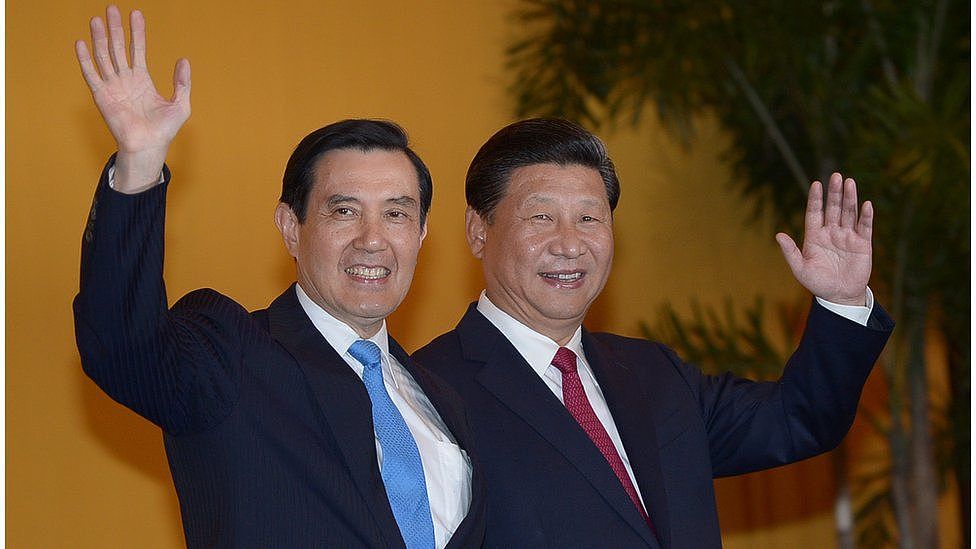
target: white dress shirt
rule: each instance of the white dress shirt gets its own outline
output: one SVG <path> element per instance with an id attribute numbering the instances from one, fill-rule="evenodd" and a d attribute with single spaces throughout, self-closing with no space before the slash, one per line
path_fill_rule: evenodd
<path id="1" fill-rule="evenodd" d="M 551 362 L 560 346 L 554 341 L 523 324 L 493 304 L 483 290 L 477 305 L 477 310 L 491 322 L 509 341 L 559 400 L 563 403 L 562 374 Z M 579 374 L 586 396 L 594 412 L 612 441 L 640 498 L 644 501 L 629 460 L 603 393 L 584 354 L 581 341 L 581 327 L 577 327 L 571 339 L 565 346 L 576 354 Z M 866 307 L 840 305 L 817 298 L 819 303 L 833 312 L 865 326 L 873 305 L 873 295 L 868 288 Z"/>
<path id="2" fill-rule="evenodd" d="M 380 348 L 384 384 L 394 404 L 402 415 L 418 446 L 425 476 L 437 548 L 444 548 L 467 513 L 471 499 L 471 463 L 469 457 L 457 444 L 449 430 L 421 388 L 404 367 L 390 353 L 385 321 L 379 331 L 369 339 Z M 331 315 L 310 299 L 300 286 L 296 284 L 296 291 L 300 304 L 316 328 L 359 377 L 363 377 L 364 365 L 349 354 L 348 348 L 361 337 L 347 325 Z M 383 457 L 382 447 L 374 434 L 379 465 L 382 470 Z"/>
<path id="3" fill-rule="evenodd" d="M 382 327 L 370 340 L 380 348 L 384 384 L 394 404 L 400 412 L 416 442 L 420 453 L 424 472 L 437 548 L 445 547 L 467 513 L 471 499 L 471 462 L 465 451 L 459 447 L 427 396 L 408 372 L 389 352 L 388 334 L 384 320 Z M 356 332 L 321 308 L 296 284 L 297 297 L 303 309 L 320 333 L 362 380 L 365 366 L 349 354 L 348 350 L 354 341 L 361 339 Z M 380 469 L 383 461 L 382 447 L 374 431 L 374 438 Z M 108 186 L 114 190 L 115 163 L 108 168 Z M 162 172 L 154 185 L 163 183 L 165 179 Z"/>
<path id="4" fill-rule="evenodd" d="M 413 378 L 389 352 L 387 329 L 384 321 L 380 330 L 369 339 L 381 348 L 384 383 L 391 398 L 402 415 L 417 443 L 424 469 L 437 547 L 443 548 L 467 513 L 471 498 L 471 462 L 465 451 L 459 448 L 434 407 Z M 482 290 L 477 308 L 510 342 L 562 403 L 562 374 L 551 362 L 559 347 L 556 342 L 526 326 L 494 305 Z M 643 497 L 604 396 L 585 357 L 581 342 L 581 326 L 577 328 L 566 347 L 576 353 L 579 373 L 586 396 L 599 420 L 610 437 L 642 502 Z M 365 367 L 348 352 L 349 345 L 360 338 L 351 328 L 328 313 L 311 300 L 300 286 L 296 285 L 299 302 L 318 330 L 361 379 Z M 816 297 L 817 302 L 828 310 L 862 325 L 866 325 L 874 304 L 873 292 L 867 287 L 866 306 L 851 306 L 838 304 Z M 382 468 L 382 448 L 374 433 L 379 464 Z M 109 187 L 114 188 L 114 163 L 108 171 Z M 161 172 L 158 183 L 164 180 Z"/>

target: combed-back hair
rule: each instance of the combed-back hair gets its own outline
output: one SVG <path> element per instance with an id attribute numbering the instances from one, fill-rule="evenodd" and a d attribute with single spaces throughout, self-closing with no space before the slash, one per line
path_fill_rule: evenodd
<path id="1" fill-rule="evenodd" d="M 568 120 L 552 118 L 534 118 L 513 123 L 496 132 L 480 149 L 472 161 L 467 172 L 465 188 L 467 204 L 489 223 L 495 208 L 506 193 L 513 172 L 519 168 L 535 164 L 578 165 L 597 170 L 603 180 L 611 211 L 616 207 L 620 192 L 619 181 L 613 164 L 602 141 L 579 125 Z"/>
<path id="2" fill-rule="evenodd" d="M 306 220 L 307 202 L 315 181 L 315 170 L 318 160 L 326 153 L 334 150 L 357 149 L 366 153 L 375 150 L 402 151 L 415 167 L 418 180 L 420 203 L 420 222 L 423 227 L 432 201 L 432 179 L 427 166 L 409 146 L 407 133 L 396 123 L 384 120 L 362 119 L 349 119 L 330 124 L 312 132 L 302 139 L 289 159 L 283 175 L 280 201 L 288 205 L 302 224 Z"/>

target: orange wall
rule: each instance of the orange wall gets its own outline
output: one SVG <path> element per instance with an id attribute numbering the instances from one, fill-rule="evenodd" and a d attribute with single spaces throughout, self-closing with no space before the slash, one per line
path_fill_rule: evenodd
<path id="1" fill-rule="evenodd" d="M 193 115 L 173 146 L 169 161 L 175 177 L 169 200 L 166 276 L 171 302 L 190 289 L 208 285 L 233 296 L 249 308 L 263 307 L 292 280 L 292 266 L 271 220 L 284 163 L 294 145 L 308 131 L 337 119 L 362 116 L 392 118 L 405 126 L 434 174 L 435 194 L 428 235 L 410 296 L 391 320 L 391 331 L 410 350 L 451 327 L 481 287 L 479 265 L 469 257 L 463 238 L 463 176 L 469 160 L 488 135 L 512 119 L 503 51 L 517 30 L 510 23 L 510 4 L 474 0 L 394 2 L 258 2 L 147 0 L 140 5 L 148 19 L 150 67 L 163 94 L 169 95 L 172 66 L 178 55 L 190 58 L 193 69 Z M 77 69 L 71 43 L 86 36 L 88 18 L 105 7 L 92 0 L 42 0 L 7 3 L 6 296 L 7 540 L 11 547 L 93 547 L 116 546 L 175 547 L 182 545 L 178 509 L 157 430 L 104 396 L 82 373 L 73 340 L 70 302 L 77 289 L 79 242 L 99 168 L 113 148 Z M 625 187 L 616 220 L 617 258 L 610 285 L 588 322 L 595 327 L 630 334 L 668 298 L 684 309 L 693 295 L 711 303 L 733 294 L 747 298 L 762 290 L 772 298 L 794 296 L 797 291 L 768 231 L 744 228 L 750 212 L 728 187 L 729 172 L 717 159 L 724 140 L 707 121 L 694 151 L 682 150 L 654 125 L 605 133 Z M 733 517 L 728 547 L 779 547 L 786 540 L 806 540 L 818 548 L 831 543 L 829 510 L 819 506 L 781 523 L 753 525 Z M 719 500 L 731 507 L 749 496 L 722 488 Z"/>

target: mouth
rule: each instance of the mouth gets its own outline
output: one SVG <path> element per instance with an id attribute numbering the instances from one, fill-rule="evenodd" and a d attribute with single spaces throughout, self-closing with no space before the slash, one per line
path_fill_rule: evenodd
<path id="1" fill-rule="evenodd" d="M 345 273 L 357 280 L 365 282 L 372 282 L 384 280 L 390 276 L 391 270 L 385 267 L 379 266 L 355 265 L 344 269 Z"/>
<path id="2" fill-rule="evenodd" d="M 549 285 L 559 288 L 575 288 L 581 286 L 587 272 L 580 270 L 574 270 L 570 271 L 566 271 L 547 271 L 539 272 L 538 275 Z"/>

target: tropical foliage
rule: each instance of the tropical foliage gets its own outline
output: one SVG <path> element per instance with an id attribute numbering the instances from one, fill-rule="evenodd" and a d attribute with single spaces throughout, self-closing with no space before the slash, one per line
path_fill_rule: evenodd
<path id="1" fill-rule="evenodd" d="M 517 16 L 526 33 L 509 51 L 519 114 L 566 116 L 595 128 L 620 121 L 639 122 L 649 111 L 691 147 L 699 114 L 712 113 L 733 139 L 726 156 L 743 196 L 780 227 L 800 228 L 807 183 L 837 170 L 856 175 L 861 195 L 871 197 L 881 221 L 875 229 L 875 265 L 872 289 L 899 324 L 882 360 L 890 407 L 872 420 L 888 440 L 890 452 L 881 477 L 854 482 L 860 504 L 857 515 L 861 541 L 872 546 L 889 542 L 905 547 L 937 547 L 936 501 L 941 461 L 959 484 L 964 539 L 969 532 L 970 280 L 970 5 L 960 0 L 891 1 L 879 0 L 833 0 L 821 2 L 629 0 L 524 0 Z M 944 352 L 952 391 L 948 400 L 933 405 L 926 375 L 934 333 Z M 726 347 L 696 347 L 719 358 L 734 343 L 763 361 L 769 358 L 756 342 L 726 332 Z M 671 329 L 697 326 L 714 337 L 716 324 L 703 323 L 710 313 L 701 312 L 698 318 L 669 317 Z M 937 461 L 934 448 L 947 448 L 946 456 Z"/>

